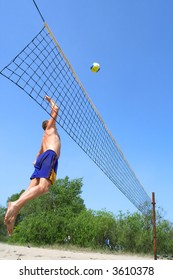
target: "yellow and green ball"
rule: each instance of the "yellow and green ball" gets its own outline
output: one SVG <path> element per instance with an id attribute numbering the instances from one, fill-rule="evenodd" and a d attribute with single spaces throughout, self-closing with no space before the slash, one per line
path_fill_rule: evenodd
<path id="1" fill-rule="evenodd" d="M 96 73 L 100 70 L 100 66 L 99 63 L 94 62 L 91 66 L 90 69 L 92 72 Z"/>

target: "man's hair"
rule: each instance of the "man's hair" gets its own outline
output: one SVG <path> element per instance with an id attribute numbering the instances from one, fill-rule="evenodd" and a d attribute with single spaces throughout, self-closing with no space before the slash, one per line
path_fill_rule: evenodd
<path id="1" fill-rule="evenodd" d="M 42 122 L 42 128 L 45 130 L 47 126 L 48 120 L 46 120 Z"/>

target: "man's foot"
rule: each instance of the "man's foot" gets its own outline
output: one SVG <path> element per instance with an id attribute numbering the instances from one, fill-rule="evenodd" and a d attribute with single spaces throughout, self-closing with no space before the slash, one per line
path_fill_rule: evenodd
<path id="1" fill-rule="evenodd" d="M 9 220 L 6 224 L 8 234 L 10 237 L 13 233 L 14 226 L 17 214 L 13 216 L 10 220 L 10 222 Z"/>
<path id="2" fill-rule="evenodd" d="M 14 217 L 12 216 L 16 216 L 17 211 L 17 207 L 13 204 L 15 204 L 15 202 L 9 202 L 8 204 L 8 208 L 4 219 L 4 223 L 5 225 L 10 224 L 10 220 Z"/>

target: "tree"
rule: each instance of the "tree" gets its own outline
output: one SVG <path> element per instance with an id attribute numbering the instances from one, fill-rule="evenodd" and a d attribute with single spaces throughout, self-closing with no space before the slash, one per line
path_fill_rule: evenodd
<path id="1" fill-rule="evenodd" d="M 173 254 L 173 224 L 168 221 L 164 220 L 163 221 L 159 221 L 157 225 L 157 250 L 159 254 L 166 254 L 166 255 L 171 253 L 172 256 Z"/>
<path id="2" fill-rule="evenodd" d="M 153 253 L 153 235 L 152 212 L 148 212 L 144 215 L 138 212 L 131 214 L 128 212 L 124 214 L 120 211 L 116 216 L 106 210 L 96 211 L 90 209 L 86 209 L 83 199 L 81 198 L 82 188 L 82 179 L 69 180 L 66 176 L 64 179 L 58 179 L 51 188 L 49 192 L 27 203 L 18 216 L 17 219 L 13 236 L 10 238 L 11 242 L 30 243 L 39 245 L 44 244 L 64 243 L 66 239 L 76 246 L 94 248 L 102 248 L 106 238 L 110 239 L 111 248 L 115 250 L 115 247 L 121 248 L 125 251 L 139 253 Z M 157 219 L 157 249 L 159 254 L 169 254 L 173 255 L 173 224 L 163 219 L 163 215 L 157 211 L 156 215 Z M 0 240 L 3 241 L 6 237 L 6 230 L 3 221 L 6 209 L 0 206 Z M 21 193 L 12 195 L 8 200 L 16 200 Z"/>
<path id="3" fill-rule="evenodd" d="M 4 224 L 4 219 L 3 218 L 5 214 L 5 208 L 4 207 L 0 207 L 0 241 L 4 241 L 6 237 L 6 230 Z"/>
<path id="4" fill-rule="evenodd" d="M 27 204 L 21 211 L 15 227 L 14 233 L 11 239 L 16 242 L 16 241 L 25 242 L 31 242 L 37 244 L 51 244 L 57 242 L 62 243 L 65 237 L 69 234 L 71 221 L 73 217 L 79 214 L 83 210 L 85 210 L 84 200 L 80 197 L 82 185 L 82 179 L 76 179 L 70 181 L 68 177 L 63 178 L 56 181 L 54 185 L 51 187 L 49 192 L 41 196 L 36 199 L 29 202 Z"/>

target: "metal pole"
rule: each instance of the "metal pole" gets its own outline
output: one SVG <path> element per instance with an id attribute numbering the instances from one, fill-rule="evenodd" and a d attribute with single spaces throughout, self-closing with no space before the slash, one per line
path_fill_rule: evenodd
<path id="1" fill-rule="evenodd" d="M 153 213 L 153 237 L 154 253 L 154 260 L 157 260 L 157 250 L 156 235 L 156 217 L 155 204 L 156 206 L 155 198 L 155 194 L 156 193 L 152 192 L 152 197 Z"/>

